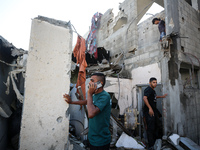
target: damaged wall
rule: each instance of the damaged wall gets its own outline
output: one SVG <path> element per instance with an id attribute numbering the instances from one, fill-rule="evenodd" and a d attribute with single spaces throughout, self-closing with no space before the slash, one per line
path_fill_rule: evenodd
<path id="1" fill-rule="evenodd" d="M 147 86 L 149 83 L 149 79 L 152 77 L 156 77 L 157 79 L 157 83 L 160 84 L 161 82 L 161 72 L 160 67 L 158 63 L 153 64 L 142 67 L 139 67 L 135 69 L 132 70 L 132 78 L 133 78 L 132 82 L 134 97 L 134 105 L 136 109 L 138 104 L 137 102 L 138 98 L 137 100 L 136 87 L 138 85 L 146 84 Z M 141 101 L 142 101 L 142 99 L 138 100 Z"/>
<path id="2" fill-rule="evenodd" d="M 120 87 L 126 87 L 125 89 L 121 88 L 121 90 L 126 92 L 120 92 L 120 98 L 119 102 L 120 112 L 121 116 L 124 112 L 124 109 L 132 105 L 135 108 L 137 108 L 136 87 L 137 84 L 147 84 L 150 77 L 154 76 L 158 78 L 158 82 L 161 83 L 161 74 L 159 62 L 164 56 L 163 52 L 161 51 L 161 47 L 159 43 L 159 35 L 158 26 L 152 25 L 152 21 L 153 17 L 152 17 L 141 23 L 137 26 L 137 20 L 133 21 L 137 15 L 137 12 L 144 8 L 141 6 L 140 10 L 137 10 L 137 1 L 126 0 L 119 6 L 120 10 L 118 14 L 113 21 L 113 15 L 110 9 L 102 16 L 101 25 L 98 32 L 98 45 L 106 48 L 110 50 L 111 57 L 119 53 L 124 51 L 125 55 L 124 59 L 125 69 L 130 71 L 132 75 L 132 80 L 124 79 L 120 79 Z M 106 79 L 113 84 L 106 86 L 105 90 L 109 92 L 113 92 L 117 95 L 119 92 L 118 88 L 113 88 L 118 86 L 118 78 L 108 78 Z M 136 43 L 135 52 L 128 53 L 129 50 L 132 50 L 129 45 L 125 44 L 123 39 L 126 35 L 126 32 L 129 25 L 133 26 L 127 31 L 130 33 L 131 38 L 127 37 L 127 41 L 131 41 L 134 43 Z M 118 18 L 119 19 L 125 16 L 129 19 L 127 19 L 127 24 L 124 24 L 121 28 L 114 32 L 115 26 L 110 26 L 119 22 Z M 164 18 L 164 12 L 155 15 L 155 17 Z M 106 27 L 106 23 L 110 23 L 108 27 Z M 145 6 L 149 4 L 149 2 L 146 4 L 145 2 Z M 126 90 L 129 91 L 127 94 Z M 118 96 L 114 97 L 118 98 Z"/>
<path id="3" fill-rule="evenodd" d="M 200 44 L 200 16 L 199 12 L 186 2 L 182 0 L 178 2 L 179 6 L 178 8 L 179 12 L 179 19 L 178 17 L 180 24 L 180 34 L 181 46 L 181 50 L 179 54 L 179 57 L 180 61 L 186 62 L 192 64 L 190 63 L 194 63 L 194 65 L 198 66 L 200 65 L 198 60 L 197 58 L 199 58 L 200 58 L 200 50 L 199 52 Z M 193 60 L 190 60 L 190 56 L 191 58 Z M 194 57 L 198 57 L 196 58 Z M 188 54 L 189 53 L 191 54 Z M 193 55 L 195 56 L 192 56 Z"/>
<path id="4" fill-rule="evenodd" d="M 199 143 L 200 129 L 199 125 L 200 123 L 200 90 L 198 89 L 184 89 L 183 92 L 183 94 L 181 98 L 182 108 L 182 112 L 184 115 L 182 121 L 184 124 L 184 130 L 185 136 L 189 137 L 191 139 L 197 143 Z"/>
<path id="5" fill-rule="evenodd" d="M 137 29 L 138 33 L 138 39 L 137 37 L 138 43 L 138 48 L 135 52 L 135 54 L 128 54 L 128 56 L 126 60 L 125 61 L 126 69 L 131 69 L 131 70 L 138 67 L 145 66 L 150 64 L 159 63 L 162 59 L 164 56 L 164 54 L 162 50 L 161 51 L 161 46 L 159 40 L 159 34 L 158 27 L 157 25 L 153 25 L 152 22 L 153 17 L 151 17 L 138 25 Z M 155 15 L 155 17 L 160 18 L 164 18 L 165 15 L 164 12 L 162 12 L 160 13 Z"/>
<path id="6" fill-rule="evenodd" d="M 191 80 L 189 78 L 187 82 L 192 82 L 190 86 L 185 86 L 185 84 L 183 78 L 181 78 L 184 75 L 180 70 L 186 66 L 180 65 L 180 66 L 179 73 L 180 77 L 181 79 L 180 86 L 181 84 L 180 96 L 181 106 L 182 122 L 184 122 L 184 134 L 188 137 L 190 138 L 197 143 L 200 144 L 200 130 L 199 126 L 200 122 L 200 107 L 199 103 L 200 101 L 199 97 L 200 93 L 199 86 L 200 86 L 198 81 L 200 80 L 199 72 L 200 62 L 200 50 L 199 52 L 200 46 L 200 15 L 198 10 L 197 12 L 198 5 L 195 6 L 195 1 L 192 1 L 192 6 L 190 5 L 186 2 L 182 0 L 178 2 L 179 17 L 180 29 L 180 37 L 186 37 L 184 38 L 180 38 L 181 42 L 180 41 L 181 49 L 179 55 L 179 59 L 181 63 L 190 64 L 190 67 L 187 67 L 188 71 L 191 71 L 190 76 Z"/>
<path id="7" fill-rule="evenodd" d="M 108 50 L 111 50 L 111 56 L 123 52 L 127 53 L 130 50 L 134 50 L 137 46 L 137 36 L 133 36 L 133 35 L 137 35 L 137 22 L 132 20 L 136 19 L 137 13 L 137 1 L 127 0 L 126 0 L 119 6 L 120 10 L 117 16 L 115 18 L 113 12 L 112 14 L 112 9 L 110 9 L 106 12 L 104 14 L 101 19 L 100 26 L 98 30 L 97 37 L 97 46 L 99 47 L 103 47 Z"/>
<path id="8" fill-rule="evenodd" d="M 170 48 L 170 56 L 168 60 L 166 58 L 164 63 L 168 63 L 168 67 L 163 66 L 162 70 L 167 70 L 162 73 L 168 72 L 168 76 L 162 77 L 164 83 L 167 87 L 166 90 L 169 94 L 169 101 L 165 102 L 164 106 L 167 111 L 167 114 L 165 120 L 165 130 L 169 132 L 172 131 L 177 133 L 183 136 L 187 136 L 197 143 L 199 143 L 199 137 L 200 129 L 198 128 L 199 124 L 199 116 L 200 112 L 198 102 L 199 87 L 198 82 L 200 78 L 199 73 L 199 68 L 200 64 L 199 60 L 200 56 L 199 50 L 200 46 L 199 25 L 200 27 L 199 14 L 190 4 L 183 0 L 178 1 L 178 0 L 173 1 L 169 0 L 165 0 L 166 18 L 166 30 L 172 41 Z M 185 84 L 185 80 L 191 83 L 189 87 L 188 84 Z M 195 68 L 196 75 L 193 75 L 193 72 Z M 185 69 L 188 70 L 188 75 L 185 70 Z M 193 84 L 195 80 L 198 83 Z M 184 77 L 188 77 L 188 79 L 184 79 Z M 193 123 L 191 126 L 191 122 Z"/>
<path id="9" fill-rule="evenodd" d="M 132 106 L 133 106 L 133 95 L 132 91 L 133 91 L 131 82 L 133 81 L 129 79 L 122 79 L 107 77 L 106 80 L 105 91 L 110 92 L 108 93 L 112 93 L 116 94 L 114 95 L 117 100 L 118 98 L 118 103 L 120 111 L 120 115 L 123 115 L 126 108 Z"/>
<path id="10" fill-rule="evenodd" d="M 72 31 L 69 24 L 66 22 L 59 21 L 43 17 L 39 17 L 32 20 L 31 34 L 30 39 L 29 52 L 29 56 L 27 62 L 27 69 L 25 83 L 25 96 L 23 110 L 21 129 L 20 138 L 20 149 L 23 150 L 27 149 L 31 150 L 36 149 L 52 149 L 56 150 L 65 149 L 67 145 L 68 139 L 69 122 L 68 113 L 68 105 L 63 99 L 63 94 L 69 92 L 70 83 L 70 79 L 72 39 Z"/>
<path id="11" fill-rule="evenodd" d="M 192 1 L 192 6 L 183 0 L 163 0 L 155 1 L 165 7 L 166 10 L 148 19 L 137 26 L 137 21 L 132 21 L 134 17 L 136 17 L 143 7 L 137 1 L 125 0 L 120 6 L 120 11 L 114 20 L 111 10 L 109 10 L 102 16 L 101 25 L 98 32 L 98 46 L 105 47 L 105 49 L 109 49 L 112 57 L 121 52 L 125 52 L 124 60 L 119 63 L 125 63 L 125 69 L 132 72 L 132 83 L 129 87 L 133 93 L 132 100 L 135 108 L 137 104 L 136 95 L 136 91 L 134 91 L 134 87 L 138 84 L 147 84 L 150 77 L 154 76 L 158 78 L 158 82 L 162 84 L 162 93 L 168 93 L 168 95 L 163 102 L 163 107 L 164 133 L 174 132 L 184 136 L 186 135 L 197 143 L 199 142 L 199 130 L 197 126 L 199 110 L 196 108 L 200 105 L 195 106 L 197 113 L 191 113 L 192 107 L 195 107 L 189 104 L 188 93 L 184 87 L 184 83 L 183 78 L 194 74 L 192 69 L 194 68 L 195 76 L 199 79 L 194 79 L 190 84 L 193 89 L 192 91 L 194 95 L 191 99 L 192 104 L 198 99 L 197 95 L 200 85 L 199 86 L 200 75 L 199 71 L 200 61 L 200 54 L 199 50 L 200 46 L 200 32 L 199 11 L 199 4 L 196 0 Z M 166 23 L 166 31 L 167 35 L 170 39 L 169 44 L 169 49 L 163 50 L 159 41 L 159 33 L 157 25 L 152 25 L 152 21 L 153 17 L 164 19 Z M 181 63 L 189 64 L 188 73 L 187 75 L 183 74 L 185 72 L 181 70 Z M 193 122 L 195 117 L 195 121 L 194 128 L 188 128 L 192 125 L 187 122 Z M 186 112 L 190 112 L 192 116 L 189 118 Z M 126 31 L 130 33 L 131 38 L 126 35 Z M 121 27 L 117 26 L 118 31 L 115 24 L 120 23 Z M 128 26 L 128 25 L 133 26 L 127 30 Z M 128 40 L 123 40 L 125 36 Z M 133 50 L 131 53 L 127 53 L 131 50 Z M 125 17 L 128 18 L 126 23 Z M 187 121 L 184 118 L 190 119 Z M 135 44 L 130 45 L 131 42 Z M 117 78 L 115 82 L 117 85 Z"/>

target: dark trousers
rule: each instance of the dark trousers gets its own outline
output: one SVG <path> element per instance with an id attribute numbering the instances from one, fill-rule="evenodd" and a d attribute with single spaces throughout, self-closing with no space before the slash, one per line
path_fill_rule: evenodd
<path id="1" fill-rule="evenodd" d="M 110 142 L 109 144 L 102 146 L 94 146 L 90 144 L 90 150 L 109 150 L 110 146 Z"/>
<path id="2" fill-rule="evenodd" d="M 158 111 L 157 113 L 158 110 L 154 110 L 154 116 L 150 116 L 148 112 L 144 112 L 144 116 L 146 121 L 147 127 L 147 133 L 148 143 L 149 147 L 155 146 L 154 145 L 154 144 L 157 138 L 158 139 L 162 138 L 162 121 L 160 119 L 161 115 Z"/>

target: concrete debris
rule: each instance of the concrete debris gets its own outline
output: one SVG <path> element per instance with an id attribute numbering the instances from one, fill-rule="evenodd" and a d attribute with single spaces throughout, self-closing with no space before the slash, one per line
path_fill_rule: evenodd
<path id="1" fill-rule="evenodd" d="M 71 144 L 73 145 L 73 150 L 85 150 L 85 145 L 80 141 L 75 138 L 75 135 L 74 137 L 71 133 L 70 135 L 70 139 L 69 137 L 70 143 Z"/>
<path id="2" fill-rule="evenodd" d="M 28 54 L 28 51 L 24 51 L 23 49 L 18 49 L 14 48 L 14 50 L 13 48 L 11 54 L 13 57 L 17 56 L 21 56 L 25 54 Z"/>
<path id="3" fill-rule="evenodd" d="M 17 76 L 15 75 L 22 73 L 23 77 L 25 77 L 25 70 L 26 72 L 25 67 L 25 66 L 24 62 L 22 67 L 20 64 L 17 64 L 17 66 L 14 70 L 9 72 L 9 74 L 7 78 L 7 82 L 5 83 L 4 83 L 7 87 L 6 93 L 7 95 L 11 92 L 9 92 L 10 84 L 10 77 L 12 82 L 13 88 L 13 89 L 15 92 L 18 100 L 22 103 L 23 103 L 23 98 L 24 98 L 22 94 L 20 94 L 20 93 L 15 82 L 16 79 L 17 81 Z"/>
<path id="4" fill-rule="evenodd" d="M 184 149 L 193 150 L 200 150 L 200 146 L 198 145 L 190 139 L 186 137 L 181 137 L 180 140 L 180 144 Z"/>
<path id="5" fill-rule="evenodd" d="M 17 81 L 17 76 L 15 75 L 21 73 L 24 74 L 25 73 L 25 69 L 24 68 L 20 69 L 17 69 L 10 72 L 9 71 L 9 76 L 7 77 L 7 81 L 8 82 L 4 83 L 7 87 L 6 93 L 8 96 L 9 92 L 10 82 L 10 77 L 12 82 L 13 88 L 13 89 L 15 92 L 18 100 L 22 103 L 23 103 L 23 98 L 24 98 L 22 94 L 20 94 L 20 93 L 15 82 L 16 79 Z M 15 81 L 14 79 L 15 77 Z"/>
<path id="6" fill-rule="evenodd" d="M 132 148 L 139 149 L 144 149 L 144 147 L 139 144 L 138 143 L 135 139 L 130 136 L 126 135 L 128 134 L 123 133 L 122 134 L 118 140 L 116 144 L 116 147 Z"/>
<path id="7" fill-rule="evenodd" d="M 179 144 L 180 136 L 177 134 L 171 134 L 173 135 L 169 136 L 169 138 L 173 143 L 174 145 L 178 145 Z"/>
<path id="8" fill-rule="evenodd" d="M 118 120 L 112 113 L 111 111 L 111 116 L 115 121 L 118 127 L 122 129 L 123 131 L 124 132 L 128 135 L 130 136 L 131 134 L 122 124 L 119 120 L 118 122 Z"/>
<path id="9" fill-rule="evenodd" d="M 162 140 L 161 139 L 157 139 L 154 145 L 154 149 L 156 150 L 160 150 L 162 146 Z"/>
<path id="10" fill-rule="evenodd" d="M 3 48 L 7 48 L 7 50 L 10 50 L 11 56 L 8 57 L 13 57 L 11 58 L 16 59 L 15 63 L 13 64 L 8 63 L 2 60 L 0 60 L 0 62 L 7 65 L 11 67 L 14 67 L 14 69 L 8 73 L 7 82 L 3 84 L 5 84 L 7 88 L 7 89 L 5 93 L 8 95 L 10 93 L 9 88 L 10 90 L 10 79 L 11 79 L 13 87 L 13 89 L 15 92 L 18 100 L 22 103 L 23 103 L 23 96 L 18 89 L 16 84 L 15 79 L 17 82 L 17 74 L 23 73 L 22 74 L 23 78 L 25 78 L 25 74 L 26 62 L 28 56 L 28 52 L 22 49 L 18 49 L 6 40 L 1 36 L 0 35 L 1 44 Z"/>

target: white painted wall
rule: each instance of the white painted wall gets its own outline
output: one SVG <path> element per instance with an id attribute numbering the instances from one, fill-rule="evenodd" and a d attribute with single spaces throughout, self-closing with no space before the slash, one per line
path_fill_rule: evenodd
<path id="1" fill-rule="evenodd" d="M 116 100 L 117 98 L 118 100 L 118 96 L 119 96 L 118 104 L 120 109 L 120 113 L 121 115 L 125 113 L 124 112 L 126 108 L 132 105 L 132 99 L 133 95 L 132 90 L 132 81 L 129 79 L 119 79 L 119 82 L 118 82 L 118 78 L 112 78 L 108 77 L 107 79 L 106 77 L 106 82 L 107 82 L 104 89 L 108 92 L 115 93 Z M 120 86 L 119 85 L 118 83 L 121 83 L 120 84 Z M 120 89 L 119 91 L 119 86 L 120 88 Z M 117 94 L 119 94 L 119 93 L 120 92 L 120 95 Z"/>
<path id="2" fill-rule="evenodd" d="M 137 101 L 136 94 L 137 96 L 136 89 L 136 85 L 141 84 L 149 84 L 149 79 L 152 77 L 156 77 L 158 83 L 161 83 L 161 71 L 159 67 L 158 63 L 154 63 L 156 64 L 147 65 L 149 66 L 139 67 L 137 68 L 132 70 L 132 80 L 128 79 L 119 79 L 120 85 L 120 96 L 118 104 L 119 104 L 120 112 L 121 115 L 124 114 L 125 109 L 130 106 L 132 106 L 135 108 L 137 108 Z M 116 78 L 112 78 L 108 77 L 107 79 L 106 77 L 106 82 L 107 82 L 104 89 L 108 92 L 116 93 L 115 94 L 115 96 L 118 100 L 119 88 L 118 83 L 118 79 Z"/>
<path id="3" fill-rule="evenodd" d="M 68 117 L 66 117 L 66 110 L 68 109 L 68 105 L 63 98 L 63 94 L 69 92 L 70 82 L 71 57 L 72 41 L 72 35 L 70 30 L 66 28 L 57 26 L 41 20 L 33 19 L 32 24 L 30 41 L 29 50 L 29 56 L 27 62 L 27 67 L 25 83 L 25 98 L 24 103 L 20 139 L 20 150 L 43 150 L 47 149 L 56 150 L 63 150 L 68 140 L 68 130 L 69 124 Z"/>
<path id="4" fill-rule="evenodd" d="M 137 104 L 136 89 L 136 85 L 141 84 L 149 84 L 149 80 L 152 76 L 153 77 L 157 78 L 157 83 L 161 83 L 161 71 L 158 63 L 154 63 L 156 64 L 147 65 L 149 66 L 139 67 L 137 68 L 132 70 L 132 82 L 134 97 L 133 96 L 134 100 L 134 108 L 137 108 Z"/>

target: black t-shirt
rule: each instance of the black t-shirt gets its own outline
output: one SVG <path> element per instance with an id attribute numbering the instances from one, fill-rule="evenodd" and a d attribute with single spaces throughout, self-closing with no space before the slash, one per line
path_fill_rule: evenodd
<path id="1" fill-rule="evenodd" d="M 154 110 L 158 109 L 156 107 L 156 94 L 155 90 L 153 90 L 149 85 L 144 91 L 144 96 L 147 96 L 148 101 L 153 110 Z M 144 112 L 148 112 L 149 110 L 149 109 L 146 105 L 145 103 L 144 108 Z"/>
<path id="2" fill-rule="evenodd" d="M 158 26 L 159 30 L 160 33 L 165 32 L 165 21 L 162 20 L 160 21 Z"/>

